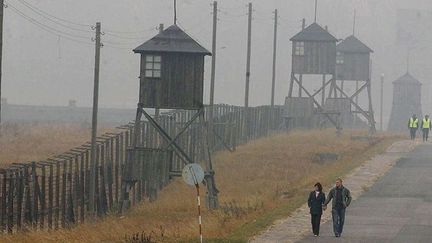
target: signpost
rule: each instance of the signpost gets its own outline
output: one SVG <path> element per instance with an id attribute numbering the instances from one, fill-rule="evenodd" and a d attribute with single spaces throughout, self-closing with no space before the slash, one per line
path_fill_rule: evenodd
<path id="1" fill-rule="evenodd" d="M 199 164 L 193 163 L 189 164 L 187 164 L 183 169 L 182 173 L 182 177 L 186 184 L 197 187 L 196 188 L 197 194 L 198 214 L 199 230 L 200 238 L 200 242 L 202 243 L 203 242 L 202 229 L 202 223 L 200 205 L 200 198 L 199 185 L 204 179 L 205 174 L 202 168 Z"/>

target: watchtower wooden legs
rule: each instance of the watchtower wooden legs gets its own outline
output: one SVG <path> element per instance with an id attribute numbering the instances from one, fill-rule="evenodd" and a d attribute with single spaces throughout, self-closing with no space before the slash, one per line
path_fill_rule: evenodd
<path id="1" fill-rule="evenodd" d="M 371 80 L 368 80 L 367 83 L 368 94 L 369 110 L 368 109 L 369 116 L 369 120 L 368 118 L 369 124 L 369 132 L 372 134 L 376 133 L 376 123 L 374 117 L 374 113 L 373 109 L 372 100 Z"/>
<path id="2" fill-rule="evenodd" d="M 318 112 L 322 113 L 335 127 L 338 130 L 343 130 L 339 121 L 328 114 L 324 112 L 324 106 L 317 101 L 316 96 L 317 95 L 322 91 L 324 96 L 325 94 L 325 88 L 330 84 L 332 85 L 331 86 L 330 90 L 336 92 L 334 87 L 335 85 L 335 80 L 334 76 L 328 81 L 326 82 L 324 78 L 323 80 L 323 84 L 321 88 L 319 90 L 312 94 L 304 87 L 303 82 L 299 82 L 301 81 L 296 77 L 294 73 L 291 73 L 290 89 L 289 92 L 288 97 L 292 98 L 292 92 L 294 84 L 295 83 L 299 84 L 298 85 L 300 90 L 303 90 L 307 97 L 311 98 L 314 104 L 317 108 Z"/>
<path id="3" fill-rule="evenodd" d="M 288 97 L 291 98 L 293 97 L 293 91 L 295 82 L 299 88 L 299 96 L 305 93 L 307 97 L 311 98 L 313 102 L 319 113 L 322 113 L 325 117 L 325 119 L 331 122 L 335 126 L 338 131 L 342 130 L 342 125 L 340 119 L 330 115 L 331 114 L 327 114 L 324 108 L 325 104 L 326 92 L 326 87 L 329 86 L 328 98 L 344 98 L 348 99 L 350 103 L 355 109 L 354 113 L 359 113 L 367 120 L 370 134 L 376 133 L 376 131 L 373 107 L 372 103 L 371 84 L 370 80 L 363 81 L 365 82 L 361 87 L 357 88 L 353 95 L 350 96 L 345 92 L 344 87 L 345 81 L 341 81 L 339 85 L 334 74 L 330 80 L 326 81 L 326 75 L 323 75 L 322 86 L 312 94 L 305 88 L 302 78 L 303 75 L 299 75 L 299 78 L 297 78 L 295 73 L 291 73 L 291 77 L 289 87 Z M 358 97 L 365 89 L 368 97 L 368 107 L 365 109 L 360 106 L 358 101 Z M 321 99 L 320 104 L 316 99 L 319 94 L 321 94 Z M 357 84 L 360 82 L 356 80 Z"/>
<path id="4" fill-rule="evenodd" d="M 173 149 L 173 152 L 182 160 L 184 164 L 195 163 L 200 162 L 194 160 L 194 156 L 190 156 L 181 148 L 177 142 L 178 138 L 191 127 L 194 122 L 199 118 L 199 130 L 201 134 L 199 141 L 204 153 L 203 161 L 205 166 L 205 184 L 207 187 L 207 205 L 210 209 L 214 209 L 218 207 L 218 191 L 216 187 L 210 153 L 208 137 L 208 128 L 207 123 L 205 120 L 204 111 L 203 107 L 198 110 L 183 127 L 173 138 L 159 125 L 157 121 L 150 116 L 143 108 L 142 104 L 139 104 L 138 106 L 134 130 L 135 131 L 131 146 L 132 150 L 127 159 L 122 182 L 122 193 L 121 212 L 123 212 L 130 207 L 129 195 L 129 191 L 136 181 L 137 180 L 132 177 L 134 162 L 137 157 L 136 152 L 138 148 L 137 143 L 139 134 L 139 128 L 142 116 L 144 116 L 150 124 L 162 138 L 166 143 L 162 145 L 164 150 Z M 169 171 L 171 176 L 181 176 L 181 171 Z M 173 166 L 169 166 L 170 169 Z"/>
<path id="5" fill-rule="evenodd" d="M 290 85 L 289 86 L 288 97 L 290 97 L 291 99 L 293 92 L 295 75 L 294 73 L 291 73 Z"/>
<path id="6" fill-rule="evenodd" d="M 369 132 L 373 135 L 376 131 L 375 122 L 372 103 L 371 86 L 371 81 L 367 80 L 364 85 L 360 88 L 352 95 L 350 96 L 343 90 L 338 86 L 336 84 L 336 89 L 340 92 L 343 97 L 348 99 L 352 105 L 356 108 L 356 112 L 357 112 L 364 116 L 364 118 L 368 121 L 369 125 Z M 357 103 L 355 99 L 364 89 L 367 89 L 368 97 L 368 109 L 367 111 L 364 109 Z"/>
<path id="7" fill-rule="evenodd" d="M 204 112 L 202 112 L 200 116 L 200 122 L 202 134 L 202 143 L 204 151 L 205 171 L 205 182 L 207 189 L 206 204 L 209 209 L 215 209 L 219 207 L 218 195 L 219 191 L 216 187 L 215 178 L 214 179 L 215 171 L 214 173 L 211 157 L 211 153 L 209 145 L 208 123 L 205 120 Z M 211 133 L 215 133 L 212 130 Z"/>

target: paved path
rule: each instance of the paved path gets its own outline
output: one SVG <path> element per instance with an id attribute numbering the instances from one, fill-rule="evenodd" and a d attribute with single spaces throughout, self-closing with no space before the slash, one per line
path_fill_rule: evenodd
<path id="1" fill-rule="evenodd" d="M 308 237 L 299 242 L 395 242 L 403 243 L 407 242 L 432 242 L 432 145 L 423 145 L 418 147 L 412 152 L 397 162 L 395 166 L 367 192 L 365 193 L 347 209 L 346 227 L 340 239 L 334 237 L 331 232 L 331 226 L 330 221 L 323 226 L 322 236 L 317 238 L 308 236 Z"/>
<path id="2" fill-rule="evenodd" d="M 310 219 L 309 210 L 306 203 L 287 218 L 276 223 L 265 232 L 250 241 L 255 243 L 304 242 L 365 242 L 363 237 L 371 236 L 371 242 L 385 242 L 385 238 L 380 235 L 391 235 L 390 230 L 397 230 L 394 225 L 386 225 L 385 222 L 389 221 L 395 224 L 402 225 L 401 220 L 406 219 L 402 215 L 406 210 L 407 204 L 412 203 L 412 198 L 395 198 L 393 197 L 385 198 L 384 194 L 378 198 L 372 196 L 377 189 L 381 191 L 387 191 L 387 186 L 390 193 L 395 193 L 399 196 L 408 187 L 412 189 L 418 188 L 414 186 L 409 187 L 410 184 L 395 188 L 404 182 L 416 184 L 417 176 L 410 177 L 413 173 L 424 174 L 425 179 L 430 174 L 429 181 L 422 181 L 422 183 L 430 184 L 419 187 L 423 190 L 432 185 L 432 171 L 432 146 L 421 147 L 413 153 L 408 154 L 418 143 L 409 141 L 402 141 L 394 144 L 388 149 L 386 153 L 379 155 L 368 161 L 348 175 L 344 177 L 344 185 L 351 190 L 354 201 L 347 211 L 346 224 L 342 238 L 335 238 L 332 233 L 332 227 L 330 223 L 324 223 L 331 219 L 330 210 L 325 211 L 322 220 L 323 223 L 320 238 L 308 237 L 310 234 Z M 424 166 L 417 168 L 417 172 L 411 172 L 411 163 L 411 157 L 421 155 L 426 158 L 428 154 L 431 159 L 430 171 L 423 172 Z M 389 172 L 378 184 L 368 191 L 370 187 L 375 184 L 377 180 L 387 173 Z M 400 184 L 381 185 L 386 180 L 390 182 L 397 182 Z M 432 205 L 431 203 L 430 208 L 425 208 L 425 211 L 431 210 L 426 215 L 432 216 Z M 391 210 L 395 210 L 396 215 L 389 215 Z M 403 156 L 409 158 L 396 162 Z M 366 191 L 367 191 L 357 202 L 356 199 Z M 410 168 L 410 172 L 405 172 L 404 168 Z M 396 179 L 386 179 L 390 176 L 396 177 Z M 391 217 L 400 218 L 398 221 Z M 379 215 L 380 211 L 386 215 Z M 430 235 L 430 239 L 432 239 L 432 229 Z M 432 224 L 432 217 L 430 217 L 430 221 Z M 396 170 L 398 174 L 394 175 Z M 380 185 L 384 187 L 379 189 Z M 424 229 L 425 232 L 430 229 Z M 347 237 L 351 234 L 351 238 Z"/>

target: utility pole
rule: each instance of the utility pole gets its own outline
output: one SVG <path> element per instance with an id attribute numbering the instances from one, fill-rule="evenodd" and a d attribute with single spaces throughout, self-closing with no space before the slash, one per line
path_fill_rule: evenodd
<path id="1" fill-rule="evenodd" d="M 381 90 L 380 99 L 380 130 L 382 133 L 383 129 L 383 101 L 384 85 L 384 74 L 381 74 L 381 88 L 380 92 Z"/>
<path id="2" fill-rule="evenodd" d="M 315 12 L 314 19 L 314 23 L 316 23 L 317 19 L 317 12 L 318 2 L 319 1 L 315 0 Z"/>
<path id="3" fill-rule="evenodd" d="M 249 120 L 248 122 L 249 116 L 249 91 L 250 73 L 250 69 L 251 49 L 251 45 L 252 15 L 252 3 L 249 3 L 248 8 L 248 34 L 247 49 L 247 53 L 246 74 L 245 95 L 245 102 L 244 106 L 245 112 L 244 126 L 245 136 L 249 130 Z"/>
<path id="4" fill-rule="evenodd" d="M 155 111 L 155 119 L 158 120 L 159 118 L 160 113 L 160 109 L 158 108 L 156 108 Z M 162 24 L 159 24 L 159 29 L 158 27 L 159 33 L 159 34 L 163 32 L 164 28 L 164 24 L 160 23 Z"/>
<path id="5" fill-rule="evenodd" d="M 278 11 L 279 10 L 275 9 L 274 14 L 274 32 L 273 51 L 273 57 L 272 76 L 272 81 L 271 100 L 271 111 L 270 120 L 271 128 L 273 128 L 274 119 L 273 114 L 274 116 L 274 105 L 275 91 L 276 71 L 277 51 L 277 40 L 278 20 Z"/>
<path id="6" fill-rule="evenodd" d="M 2 59 L 3 41 L 3 24 L 4 6 L 4 0 L 0 0 L 0 129 L 1 129 L 2 115 L 1 117 L 2 108 L 1 110 L 2 104 L 1 100 L 2 98 L 2 91 L 1 93 L 2 87 Z M 0 134 L 1 136 L 1 133 Z M 1 132 L 1 130 L 0 131 Z"/>
<path id="7" fill-rule="evenodd" d="M 247 54 L 246 73 L 246 78 L 245 97 L 245 108 L 247 109 L 249 106 L 249 92 L 250 72 L 251 52 L 251 43 L 252 17 L 252 3 L 249 3 L 248 8 L 248 31 L 247 50 Z"/>
<path id="8" fill-rule="evenodd" d="M 217 14 L 218 10 L 217 5 L 217 1 L 213 1 L 213 32 L 212 49 L 212 53 L 211 74 L 210 95 L 210 100 L 209 121 L 209 126 L 211 136 L 213 133 L 213 124 L 214 104 L 214 94 L 215 84 L 216 62 L 216 54 L 217 42 L 216 44 L 217 38 L 217 23 L 218 19 Z M 211 143 L 210 144 L 212 150 L 213 144 L 213 139 L 210 139 Z"/>
<path id="9" fill-rule="evenodd" d="M 174 0 L 174 25 L 176 25 L 177 21 L 177 2 L 178 1 Z"/>
<path id="10" fill-rule="evenodd" d="M 93 105 L 92 126 L 91 143 L 90 180 L 89 201 L 90 211 L 93 216 L 95 215 L 95 193 L 96 189 L 95 187 L 96 183 L 95 178 L 96 180 L 96 148 L 97 126 L 98 104 L 99 82 L 100 51 L 101 45 L 101 23 L 97 21 L 95 29 L 96 34 L 95 43 L 95 56 L 94 79 L 94 84 Z"/>
<path id="11" fill-rule="evenodd" d="M 353 26 L 353 36 L 355 36 L 355 32 L 356 22 L 356 9 L 354 9 L 354 13 Z"/>
<path id="12" fill-rule="evenodd" d="M 369 80 L 367 80 L 367 88 L 369 104 L 368 112 L 369 116 L 369 123 L 370 129 L 369 133 L 373 135 L 376 131 L 376 124 L 374 116 L 375 116 L 374 114 L 372 102 L 372 90 L 371 79 L 372 75 L 371 74 L 372 60 L 370 60 L 369 69 L 370 71 L 369 76 Z"/>
<path id="13" fill-rule="evenodd" d="M 299 77 L 299 84 L 298 97 L 302 97 L 302 93 L 303 89 L 302 91 L 303 81 L 303 74 L 300 74 Z M 304 17 L 302 20 L 302 31 L 304 30 L 306 26 L 306 21 Z"/>

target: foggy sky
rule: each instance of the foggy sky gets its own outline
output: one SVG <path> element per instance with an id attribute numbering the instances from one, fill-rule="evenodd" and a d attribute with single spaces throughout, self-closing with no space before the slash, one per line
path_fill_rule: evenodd
<path id="1" fill-rule="evenodd" d="M 4 20 L 3 97 L 7 97 L 9 104 L 66 105 L 69 99 L 78 100 L 78 106 L 91 106 L 93 89 L 94 45 L 90 39 L 95 36 L 90 26 L 69 25 L 81 31 L 74 31 L 49 21 L 27 8 L 18 0 L 5 2 L 11 6 L 5 9 Z M 94 25 L 96 21 L 102 21 L 102 41 L 105 45 L 101 52 L 100 85 L 100 107 L 136 108 L 138 97 L 139 56 L 131 50 L 158 33 L 156 28 L 160 22 L 167 27 L 173 23 L 173 13 L 172 0 L 90 0 L 24 0 L 32 5 L 57 17 L 86 25 Z M 392 99 L 392 81 L 406 73 L 406 50 L 398 50 L 395 45 L 396 29 L 396 9 L 401 8 L 432 10 L 432 2 L 428 0 L 319 0 L 318 23 L 323 26 L 327 25 L 331 33 L 341 39 L 352 34 L 353 12 L 355 7 L 357 14 L 356 36 L 373 49 L 373 95 L 376 120 L 379 110 L 379 76 L 385 72 L 385 118 L 389 117 Z M 273 31 L 273 11 L 276 7 L 279 12 L 278 57 L 276 94 L 275 104 L 282 104 L 287 93 L 291 67 L 291 37 L 301 30 L 301 19 L 305 17 L 307 26 L 313 22 L 314 0 L 258 0 L 253 2 L 252 51 L 250 101 L 250 106 L 270 104 Z M 218 44 L 215 102 L 242 105 L 244 101 L 247 23 L 247 1 L 219 0 Z M 178 24 L 189 34 L 205 47 L 211 51 L 212 17 L 212 0 L 178 0 Z M 409 71 L 424 83 L 423 104 L 425 114 L 431 108 L 429 95 L 431 70 L 427 63 L 415 57 L 427 53 L 432 56 L 430 47 L 426 46 L 412 51 Z M 66 33 L 61 33 L 86 43 L 77 43 L 43 30 L 29 22 L 34 20 Z M 205 99 L 207 104 L 210 75 L 210 58 L 206 58 Z M 28 21 L 15 13 L 12 6 L 32 18 Z M 313 82 L 308 86 L 314 88 Z"/>

